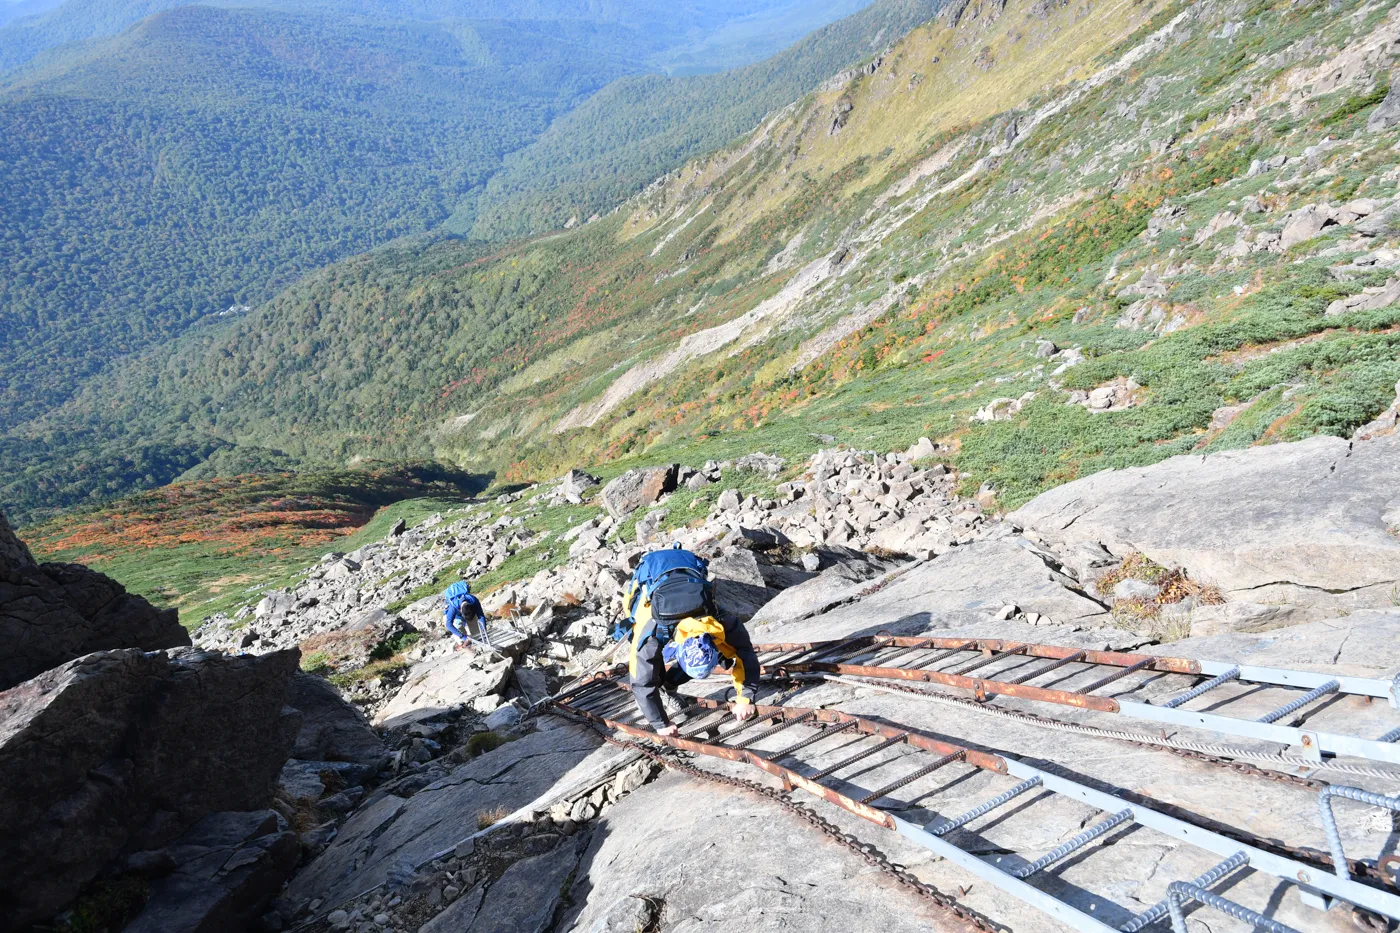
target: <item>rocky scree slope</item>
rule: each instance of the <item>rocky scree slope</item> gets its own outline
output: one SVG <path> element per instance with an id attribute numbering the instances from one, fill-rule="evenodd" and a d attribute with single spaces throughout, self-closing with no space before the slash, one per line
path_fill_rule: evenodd
<path id="1" fill-rule="evenodd" d="M 1323 438 L 1104 473 L 1065 485 L 1001 519 L 947 492 L 957 478 L 940 470 L 933 444 L 885 455 L 831 449 L 793 466 L 765 454 L 693 469 L 670 466 L 624 474 L 604 486 L 583 471 L 407 528 L 341 563 L 312 567 L 305 585 L 245 612 L 253 652 L 334 634 L 336 613 L 297 602 L 350 588 L 417 554 L 421 577 L 460 567 L 515 577 L 486 593 L 502 652 L 454 652 L 440 636 L 437 593 L 403 604 L 394 630 L 423 636 L 374 672 L 375 685 L 343 679 L 363 661 L 346 657 L 337 679 L 380 721 L 394 751 L 390 768 L 291 883 L 282 902 L 289 917 L 328 930 L 571 929 L 669 929 L 749 904 L 759 929 L 778 916 L 802 929 L 890 910 L 889 925 L 940 922 L 804 827 L 759 801 L 668 775 L 561 719 L 525 710 L 572 675 L 610 663 L 605 625 L 618 609 L 614 584 L 641 551 L 677 540 L 710 555 L 722 610 L 746 618 L 756 641 L 836 639 L 869 632 L 1000 638 L 1169 654 L 1388 677 L 1400 671 L 1396 518 L 1400 437 L 1352 442 Z M 1142 792 L 1203 817 L 1272 836 L 1321 844 L 1310 792 L 1151 751 L 1063 735 L 831 683 L 807 686 L 791 703 L 835 706 L 1073 766 L 1108 786 Z M 1167 879 L 1204 871 L 1188 848 L 1160 839 L 1123 839 L 1096 861 L 1066 868 L 1060 893 L 1086 909 L 1103 883 L 1142 909 L 1159 899 Z M 1081 829 L 1093 814 L 1062 802 L 991 826 L 974 852 L 1051 848 Z M 1309 913 L 1290 888 L 1257 876 L 1233 895 L 1275 905 L 1276 917 L 1301 929 L 1345 929 L 1350 919 Z M 697 852 L 752 831 L 767 840 L 762 861 L 725 885 L 701 883 L 737 869 L 728 858 L 674 858 L 674 846 Z M 974 884 L 967 901 L 1011 930 L 1059 929 L 1025 905 Z M 945 891 L 967 885 L 959 871 L 876 834 L 870 839 Z M 521 579 L 513 569 L 545 552 L 534 539 L 552 511 L 566 513 L 558 564 Z M 1308 722 L 1385 731 L 1389 710 L 1319 708 Z M 1342 830 L 1359 852 L 1382 847 L 1388 829 L 1349 813 Z M 1122 689 L 1157 700 L 1179 688 L 1149 677 Z M 982 776 L 954 795 L 969 806 L 999 790 Z M 214 619 L 196 634 L 199 640 L 237 637 L 230 619 Z M 845 878 L 839 904 L 800 879 Z M 773 492 L 739 493 L 761 476 Z M 719 494 L 691 510 L 687 494 Z M 693 691 L 722 698 L 718 686 L 701 683 Z M 905 817 L 933 820 L 915 802 Z M 344 807 L 326 787 L 320 805 Z M 402 588 L 367 593 L 374 604 Z M 920 490 L 901 501 L 901 481 Z"/>

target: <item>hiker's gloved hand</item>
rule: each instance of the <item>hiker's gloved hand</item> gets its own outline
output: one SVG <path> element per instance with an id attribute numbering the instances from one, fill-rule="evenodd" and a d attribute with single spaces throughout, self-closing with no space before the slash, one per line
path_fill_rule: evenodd
<path id="1" fill-rule="evenodd" d="M 657 735 L 664 737 L 676 737 L 679 733 L 678 725 L 670 724 L 656 730 Z"/>
<path id="2" fill-rule="evenodd" d="M 733 707 L 733 714 L 736 719 L 740 721 L 744 721 L 753 717 L 756 713 L 756 707 L 751 702 L 745 701 L 737 701 Z"/>

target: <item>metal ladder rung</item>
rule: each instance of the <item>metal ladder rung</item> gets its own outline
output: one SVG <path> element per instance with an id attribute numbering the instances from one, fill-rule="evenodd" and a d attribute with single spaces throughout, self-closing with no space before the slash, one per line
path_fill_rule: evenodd
<path id="1" fill-rule="evenodd" d="M 757 716 L 743 723 L 736 728 L 725 734 L 722 734 L 718 737 L 721 742 L 727 741 L 735 736 L 763 723 L 771 720 L 779 716 L 782 712 L 781 707 L 771 712 L 763 715 Z"/>
<path id="2" fill-rule="evenodd" d="M 1120 825 L 1133 819 L 1133 811 L 1129 808 L 1113 814 L 1109 818 L 1082 832 L 1033 862 L 1008 873 L 1019 879 L 1023 879 L 1039 871 L 1060 860 Z"/>
<path id="3" fill-rule="evenodd" d="M 1273 723 L 1297 711 L 1323 697 L 1340 689 L 1340 681 L 1332 680 L 1311 690 L 1287 704 L 1256 720 L 1261 723 Z"/>
<path id="4" fill-rule="evenodd" d="M 932 658 L 922 662 L 914 669 L 919 670 L 925 670 L 934 665 L 956 654 L 970 650 L 976 650 L 976 641 L 968 641 L 959 646 L 941 651 Z"/>
<path id="5" fill-rule="evenodd" d="M 809 711 L 789 720 L 785 720 L 779 724 L 752 737 L 737 745 L 731 745 L 731 747 L 740 750 L 746 749 L 756 743 L 794 726 L 815 718 L 815 712 Z"/>
<path id="6" fill-rule="evenodd" d="M 942 836 L 974 820 L 1032 789 L 1041 786 L 1043 780 L 1038 775 L 1021 783 L 1003 793 L 980 804 L 967 812 L 936 827 L 929 825 L 924 828 L 936 836 Z"/>
<path id="7" fill-rule="evenodd" d="M 800 741 L 780 751 L 764 755 L 767 760 L 776 762 L 800 750 L 839 733 L 843 733 L 858 725 L 857 720 L 851 720 L 841 724 L 824 728 L 817 734 Z"/>
<path id="8" fill-rule="evenodd" d="M 1009 682 L 1013 684 L 1023 684 L 1031 680 L 1052 672 L 1064 666 L 1084 659 L 1086 652 L 1080 651 L 1058 660 L 1048 666 L 1032 672 Z"/>
<path id="9" fill-rule="evenodd" d="M 1248 856 L 1242 851 L 1236 853 L 1195 879 L 1192 884 L 1201 888 L 1209 888 L 1231 873 L 1248 864 Z M 1167 900 L 1163 899 L 1133 918 L 1120 928 L 1121 933 L 1135 933 L 1168 915 L 1169 909 Z"/>
<path id="10" fill-rule="evenodd" d="M 962 750 L 943 757 L 932 763 L 921 768 L 910 774 L 896 780 L 860 799 L 860 803 L 867 804 L 916 781 L 956 761 L 963 760 L 966 756 L 966 751 Z"/>
<path id="11" fill-rule="evenodd" d="M 855 650 L 831 659 L 825 663 L 843 664 L 866 653 L 877 652 L 888 645 L 891 639 L 885 638 L 874 641 Z"/>
<path id="12" fill-rule="evenodd" d="M 908 737 L 908 733 L 899 733 L 898 735 L 887 738 L 882 742 L 870 748 L 855 754 L 809 777 L 812 781 L 818 781 L 862 760 L 903 741 Z"/>
<path id="13" fill-rule="evenodd" d="M 893 654 L 888 656 L 881 662 L 882 666 L 889 666 L 894 659 L 913 652 L 926 649 L 931 646 L 932 639 L 927 639 L 915 645 L 900 648 Z"/>
<path id="14" fill-rule="evenodd" d="M 1399 739 L 1400 739 L 1400 727 L 1391 730 L 1380 737 L 1375 741 L 1382 743 L 1392 743 Z"/>
<path id="15" fill-rule="evenodd" d="M 1145 658 L 1135 663 L 1101 679 L 1075 692 L 1080 695 L 1088 695 L 1125 677 L 1152 664 L 1156 660 L 1153 658 Z"/>
<path id="16" fill-rule="evenodd" d="M 1177 708 L 1194 699 L 1226 683 L 1236 679 L 1240 676 L 1241 669 L 1237 666 L 1208 680 L 1180 695 L 1162 704 L 1166 708 Z"/>
<path id="17" fill-rule="evenodd" d="M 1025 645 L 1016 645 L 1009 649 L 995 652 L 951 673 L 961 676 L 999 660 L 1018 655 L 1024 651 Z"/>
<path id="18" fill-rule="evenodd" d="M 1272 933 L 1300 933 L 1293 928 L 1263 916 L 1257 912 L 1224 898 L 1190 882 L 1178 881 L 1168 886 L 1167 903 L 1174 933 L 1188 933 L 1182 906 L 1188 900 L 1197 900 L 1202 904 L 1234 918 L 1250 923 L 1257 929 Z"/>

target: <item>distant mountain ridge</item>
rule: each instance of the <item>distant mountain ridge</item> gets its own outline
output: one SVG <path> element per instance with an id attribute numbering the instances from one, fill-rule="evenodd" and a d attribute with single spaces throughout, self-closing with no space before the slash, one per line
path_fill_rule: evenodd
<path id="1" fill-rule="evenodd" d="M 0 432 L 50 411 L 114 359 L 139 352 L 232 305 L 256 305 L 309 270 L 403 236 L 433 235 L 453 214 L 483 238 L 517 234 L 517 224 L 477 219 L 478 199 L 503 157 L 539 136 L 562 115 L 619 76 L 635 73 L 666 43 L 690 44 L 738 14 L 814 8 L 810 0 L 696 0 L 677 9 L 652 1 L 487 4 L 478 0 L 394 4 L 372 0 L 316 0 L 291 12 L 277 4 L 193 6 L 102 0 L 67 5 L 0 30 L 10 51 L 17 32 L 82 22 L 84 35 L 121 25 L 139 12 L 159 10 L 116 35 L 51 47 L 0 79 L 0 412 Z M 669 119 L 711 127 L 655 151 L 627 134 L 614 134 L 602 154 L 631 151 L 624 181 L 599 177 L 569 190 L 574 202 L 604 210 L 668 167 L 730 136 L 731 111 L 720 106 L 715 113 L 673 113 Z M 744 120 L 788 101 L 804 88 L 777 70 L 759 73 L 744 89 Z M 845 62 L 862 54 L 870 38 L 860 23 L 908 0 L 882 0 L 856 16 L 857 27 L 820 40 L 827 62 Z M 637 102 L 641 111 L 669 106 L 664 95 Z M 567 205 L 523 226 L 530 230 L 566 212 Z M 487 11 L 486 19 L 432 17 Z M 500 20 L 505 13 L 554 19 Z"/>
<path id="2" fill-rule="evenodd" d="M 1098 470 L 1323 434 L 1357 438 L 1394 430 L 1400 354 L 1400 175 L 1394 167 L 1400 96 L 1388 81 L 1400 5 L 1261 4 L 1243 34 L 1230 2 L 961 0 L 870 59 L 838 74 L 711 155 L 690 161 L 595 223 L 489 251 L 476 243 L 400 244 L 317 271 L 241 319 L 203 330 L 93 381 L 65 410 L 12 432 L 2 453 L 15 478 L 0 495 L 45 506 L 86 496 L 98 474 L 117 487 L 147 481 L 135 463 L 166 459 L 151 480 L 217 454 L 230 470 L 253 457 L 307 465 L 434 456 L 511 482 L 544 478 L 581 463 L 705 462 L 760 449 L 792 458 L 833 442 L 890 451 L 924 436 L 942 443 L 973 493 L 1013 508 L 1046 488 Z M 34 497 L 24 485 L 54 449 L 66 451 L 55 485 Z"/>

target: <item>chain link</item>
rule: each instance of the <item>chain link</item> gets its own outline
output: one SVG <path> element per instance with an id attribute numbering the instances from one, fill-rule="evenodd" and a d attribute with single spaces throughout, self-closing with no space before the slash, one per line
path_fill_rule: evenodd
<path id="1" fill-rule="evenodd" d="M 1110 737 L 1142 747 L 1163 750 L 1184 758 L 1220 766 L 1245 775 L 1317 791 L 1329 786 L 1327 782 L 1279 772 L 1235 760 L 1135 739 L 1132 733 L 1098 729 L 1027 712 L 1006 710 L 986 706 L 973 699 L 943 694 L 935 694 L 898 682 L 872 684 L 861 682 L 860 686 L 871 686 L 935 699 L 1010 719 L 1029 721 L 1054 728 L 1062 727 L 1087 734 L 1103 733 Z M 1317 849 L 1290 845 L 1212 821 L 1211 831 L 1254 847 L 1332 870 L 1335 863 L 1330 855 Z M 1352 875 L 1386 883 L 1386 875 L 1374 865 L 1362 860 L 1348 859 Z M 1178 809 L 1158 801 L 1157 806 L 1174 811 Z M 1186 814 L 1188 821 L 1200 823 L 1199 818 Z M 840 677 L 839 682 L 855 683 Z"/>
<path id="2" fill-rule="evenodd" d="M 971 928 L 986 933 L 999 933 L 1001 928 L 958 902 L 955 898 L 920 880 L 905 868 L 894 863 L 874 845 L 846 832 L 813 810 L 791 799 L 782 792 L 745 779 L 720 774 L 703 769 L 681 760 L 673 753 L 667 754 L 641 743 L 617 739 L 602 725 L 563 706 L 556 705 L 553 711 L 594 730 L 606 743 L 634 751 L 662 766 L 707 782 L 744 790 L 766 798 L 857 855 L 868 864 L 885 874 L 898 883 L 930 901 L 934 906 Z"/>

